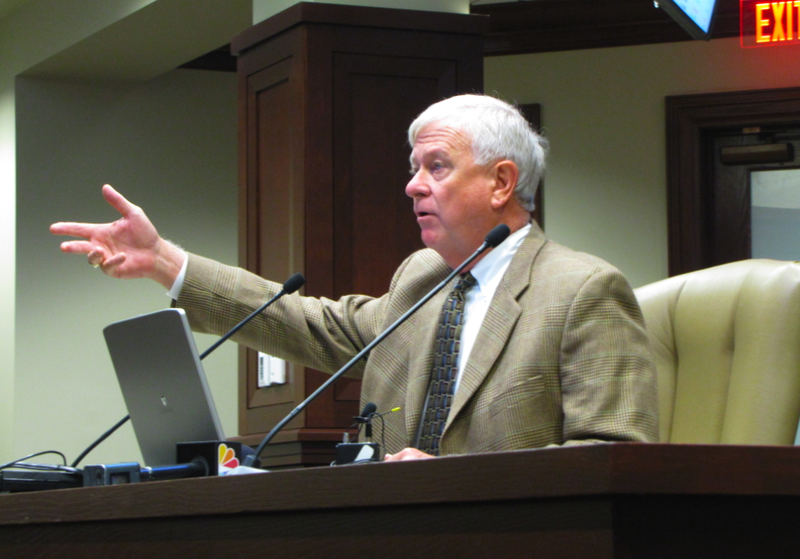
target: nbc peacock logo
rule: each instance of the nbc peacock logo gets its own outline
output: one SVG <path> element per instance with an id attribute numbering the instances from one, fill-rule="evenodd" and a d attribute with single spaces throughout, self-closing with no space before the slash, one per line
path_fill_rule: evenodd
<path id="1" fill-rule="evenodd" d="M 220 444 L 218 448 L 218 475 L 225 475 L 226 473 L 240 465 L 239 460 L 235 455 L 234 450 L 230 448 L 225 444 Z"/>

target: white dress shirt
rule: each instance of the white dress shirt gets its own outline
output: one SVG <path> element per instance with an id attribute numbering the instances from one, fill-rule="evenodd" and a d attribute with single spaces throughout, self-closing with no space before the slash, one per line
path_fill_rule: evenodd
<path id="1" fill-rule="evenodd" d="M 184 258 L 182 266 L 180 271 L 175 281 L 170 289 L 167 293 L 167 296 L 177 301 L 181 292 L 183 285 L 188 264 L 188 254 L 187 255 L 184 250 Z"/>
<path id="2" fill-rule="evenodd" d="M 484 319 L 496 291 L 513 257 L 530 231 L 530 223 L 524 227 L 510 235 L 505 241 L 493 249 L 476 264 L 471 272 L 477 283 L 465 293 L 464 324 L 462 331 L 458 359 L 458 367 L 455 390 L 457 391 L 460 381 Z"/>

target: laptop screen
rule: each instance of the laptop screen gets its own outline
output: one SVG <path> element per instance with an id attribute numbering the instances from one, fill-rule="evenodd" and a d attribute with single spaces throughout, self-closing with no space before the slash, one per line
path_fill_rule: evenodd
<path id="1" fill-rule="evenodd" d="M 185 442 L 225 440 L 204 372 L 185 313 L 182 309 L 167 309 L 111 324 L 104 329 L 104 336 L 142 454 L 148 467 L 176 464 L 176 444 Z"/>

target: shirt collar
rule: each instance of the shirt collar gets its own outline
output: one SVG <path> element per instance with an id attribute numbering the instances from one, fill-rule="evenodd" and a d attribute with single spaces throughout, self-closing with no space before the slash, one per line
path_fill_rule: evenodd
<path id="1" fill-rule="evenodd" d="M 531 227 L 530 223 L 519 230 L 510 235 L 499 245 L 492 250 L 478 262 L 471 271 L 477 282 L 480 289 L 483 293 L 493 293 L 496 289 L 500 282 L 513 257 L 530 231 Z"/>

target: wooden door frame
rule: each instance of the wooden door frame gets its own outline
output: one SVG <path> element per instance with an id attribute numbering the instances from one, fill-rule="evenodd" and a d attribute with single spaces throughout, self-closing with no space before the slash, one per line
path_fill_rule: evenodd
<path id="1" fill-rule="evenodd" d="M 673 276 L 711 266 L 712 246 L 713 239 L 709 217 L 712 185 L 707 172 L 709 154 L 705 152 L 703 139 L 708 133 L 726 128 L 785 123 L 789 122 L 800 123 L 800 88 L 777 89 L 678 96 L 666 96 L 667 158 L 667 194 L 669 275 Z"/>

